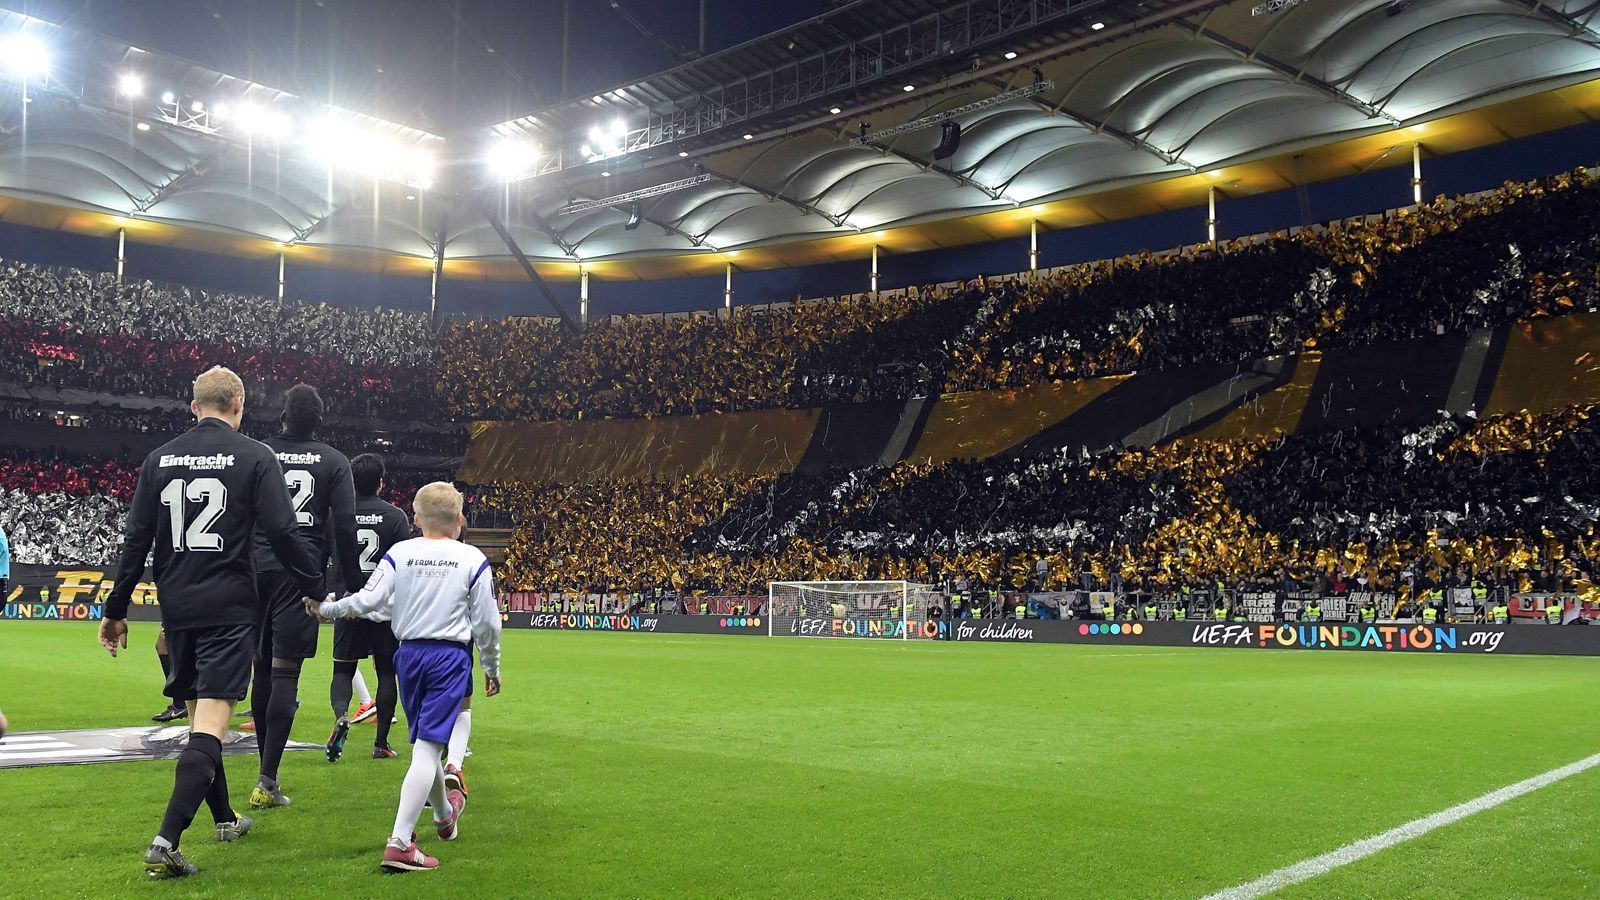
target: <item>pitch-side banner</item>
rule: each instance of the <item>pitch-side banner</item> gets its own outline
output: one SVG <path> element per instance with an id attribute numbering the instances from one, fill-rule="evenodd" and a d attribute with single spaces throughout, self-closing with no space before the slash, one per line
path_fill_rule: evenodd
<path id="1" fill-rule="evenodd" d="M 1269 623 L 1083 622 L 1068 620 L 956 620 L 956 640 L 1038 643 L 1077 643 L 1125 646 L 1205 647 L 1282 650 L 1585 655 L 1600 655 L 1600 626 L 1487 625 L 1395 623 L 1356 624 L 1340 623 L 1273 624 Z"/>
<path id="2" fill-rule="evenodd" d="M 601 614 L 509 612 L 502 615 L 504 627 L 552 630 L 630 632 L 673 634 L 728 634 L 765 635 L 767 630 L 766 618 L 745 616 L 688 615 Z"/>
<path id="3" fill-rule="evenodd" d="M 11 575 L 0 609 L 0 620 L 79 621 L 97 621 L 103 617 L 103 603 L 113 587 L 114 572 L 103 568 L 81 567 L 54 567 L 12 564 Z M 160 621 L 155 586 L 147 578 L 135 590 L 129 616 L 134 621 Z"/>

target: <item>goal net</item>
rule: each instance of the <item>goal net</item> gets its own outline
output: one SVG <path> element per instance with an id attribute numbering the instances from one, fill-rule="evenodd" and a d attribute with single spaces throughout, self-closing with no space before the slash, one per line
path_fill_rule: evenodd
<path id="1" fill-rule="evenodd" d="M 924 636 L 923 626 L 930 608 L 938 602 L 939 596 L 932 586 L 900 581 L 804 581 L 800 582 L 774 582 L 770 584 L 768 612 L 769 634 L 782 635 L 906 640 Z"/>

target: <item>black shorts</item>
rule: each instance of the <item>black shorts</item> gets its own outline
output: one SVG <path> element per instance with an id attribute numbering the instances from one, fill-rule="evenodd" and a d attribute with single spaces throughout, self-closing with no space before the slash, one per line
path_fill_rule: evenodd
<path id="1" fill-rule="evenodd" d="M 164 693 L 177 702 L 202 699 L 244 700 L 250 682 L 256 648 L 256 626 L 247 624 L 226 625 L 165 632 L 171 668 Z"/>
<path id="2" fill-rule="evenodd" d="M 399 645 L 388 622 L 373 622 L 365 619 L 339 619 L 334 622 L 334 660 L 354 661 L 371 657 L 391 660 Z"/>
<path id="3" fill-rule="evenodd" d="M 260 605 L 259 636 L 258 654 L 265 660 L 279 658 L 293 660 L 305 660 L 316 656 L 318 637 L 318 622 L 308 614 L 302 601 L 303 594 L 297 579 L 285 572 L 270 571 L 258 573 L 257 582 Z"/>

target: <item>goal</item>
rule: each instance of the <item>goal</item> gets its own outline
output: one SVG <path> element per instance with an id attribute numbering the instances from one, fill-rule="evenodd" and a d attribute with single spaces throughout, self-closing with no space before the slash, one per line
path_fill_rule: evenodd
<path id="1" fill-rule="evenodd" d="M 924 637 L 923 626 L 930 608 L 938 603 L 939 595 L 933 586 L 902 581 L 798 581 L 771 583 L 769 589 L 768 620 L 769 635 L 905 640 Z"/>

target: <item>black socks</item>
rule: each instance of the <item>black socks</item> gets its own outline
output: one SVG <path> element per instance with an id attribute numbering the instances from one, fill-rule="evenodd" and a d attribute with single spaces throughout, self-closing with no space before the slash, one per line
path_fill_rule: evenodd
<path id="1" fill-rule="evenodd" d="M 292 667 L 272 667 L 270 696 L 264 712 L 257 706 L 257 733 L 261 751 L 260 773 L 262 780 L 276 787 L 279 767 L 294 721 L 297 703 L 297 687 L 300 669 L 298 664 Z M 261 724 L 263 713 L 268 727 L 265 740 L 262 736 Z"/>
<path id="2" fill-rule="evenodd" d="M 375 745 L 388 746 L 391 727 L 397 705 L 398 695 L 396 676 L 392 659 L 376 655 L 375 660 L 377 679 L 377 688 L 375 696 L 376 714 L 376 728 Z"/>
<path id="3" fill-rule="evenodd" d="M 333 673 L 330 689 L 330 699 L 333 713 L 336 719 L 346 718 L 349 714 L 349 709 L 353 695 L 353 679 L 359 664 L 355 661 L 347 661 L 335 660 L 333 664 Z"/>
<path id="4" fill-rule="evenodd" d="M 220 740 L 208 734 L 191 732 L 187 745 L 178 758 L 174 788 L 158 835 L 173 847 L 178 847 L 182 833 L 189 827 L 201 803 L 208 799 L 214 783 L 222 769 Z"/>

